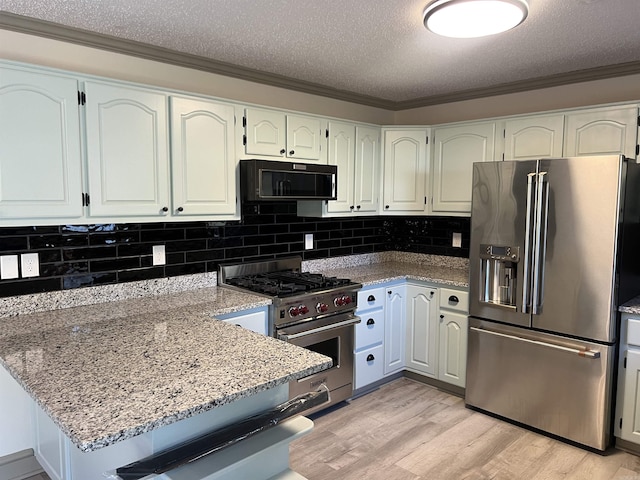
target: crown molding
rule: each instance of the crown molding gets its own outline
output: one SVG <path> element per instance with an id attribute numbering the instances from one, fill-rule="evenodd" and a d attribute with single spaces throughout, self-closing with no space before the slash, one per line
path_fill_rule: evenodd
<path id="1" fill-rule="evenodd" d="M 520 92 L 629 75 L 640 73 L 640 61 L 630 62 L 505 83 L 493 86 L 459 91 L 448 94 L 435 95 L 402 101 L 394 101 L 333 88 L 307 81 L 294 79 L 286 76 L 268 73 L 215 60 L 204 57 L 76 28 L 69 27 L 46 21 L 0 11 L 0 28 L 127 55 L 254 82 L 267 85 L 393 111 L 397 111 Z"/>

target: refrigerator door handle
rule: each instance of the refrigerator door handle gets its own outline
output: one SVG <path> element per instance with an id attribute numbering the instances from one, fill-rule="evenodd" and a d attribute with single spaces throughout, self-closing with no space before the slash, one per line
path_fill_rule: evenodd
<path id="1" fill-rule="evenodd" d="M 548 212 L 548 195 L 549 185 L 547 179 L 547 172 L 541 172 L 537 174 L 535 208 L 535 234 L 533 258 L 532 298 L 531 303 L 532 305 L 531 314 L 540 314 L 542 311 L 544 276 L 544 267 L 546 248 L 546 236 Z"/>
<path id="2" fill-rule="evenodd" d="M 554 349 L 577 355 L 589 359 L 596 359 L 600 358 L 600 352 L 591 350 L 574 348 L 525 338 L 513 335 L 507 334 L 472 326 L 469 326 L 470 329 L 478 332 L 510 339 Z"/>
<path id="3" fill-rule="evenodd" d="M 533 172 L 527 175 L 526 215 L 524 251 L 523 268 L 522 312 L 527 313 L 531 313 L 531 276 L 532 254 L 532 232 L 535 227 L 533 217 L 535 201 L 534 186 L 536 182 L 537 173 Z"/>

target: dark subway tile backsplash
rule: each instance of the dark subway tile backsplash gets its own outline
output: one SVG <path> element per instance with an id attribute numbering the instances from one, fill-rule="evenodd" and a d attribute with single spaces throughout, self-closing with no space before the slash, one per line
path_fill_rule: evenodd
<path id="1" fill-rule="evenodd" d="M 217 271 L 219 263 L 231 263 L 298 255 L 307 260 L 392 250 L 463 257 L 468 257 L 470 225 L 469 218 L 441 217 L 376 217 L 320 219 L 297 217 L 295 202 L 244 204 L 242 221 L 218 222 L 151 223 L 74 225 L 0 228 L 0 255 L 6 255 L 38 252 L 40 261 L 40 278 L 0 280 L 0 297 L 109 284 Z M 152 266 L 152 249 L 153 245 L 165 245 L 166 265 Z M 304 233 L 314 233 L 314 250 L 304 250 Z M 451 248 L 452 232 L 462 232 L 462 248 Z"/>

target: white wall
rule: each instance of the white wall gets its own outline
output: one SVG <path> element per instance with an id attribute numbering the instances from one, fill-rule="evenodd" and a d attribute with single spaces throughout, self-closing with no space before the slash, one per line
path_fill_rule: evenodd
<path id="1" fill-rule="evenodd" d="M 260 84 L 243 80 L 172 65 L 55 40 L 0 29 L 0 58 L 66 70 L 112 78 L 214 96 L 241 102 L 245 102 L 377 124 L 387 124 L 393 122 L 393 112 L 386 110 Z"/>

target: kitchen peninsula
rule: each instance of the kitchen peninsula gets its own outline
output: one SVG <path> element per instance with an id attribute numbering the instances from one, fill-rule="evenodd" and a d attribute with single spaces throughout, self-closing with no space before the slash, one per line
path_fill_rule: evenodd
<path id="1" fill-rule="evenodd" d="M 0 363 L 36 402 L 35 422 L 41 461 L 51 462 L 48 469 L 65 479 L 101 478 L 102 474 L 190 438 L 265 411 L 288 399 L 288 381 L 328 368 L 332 364 L 329 358 L 215 319 L 214 316 L 265 306 L 267 299 L 214 287 L 176 294 L 133 299 L 3 318 L 0 336 Z"/>

